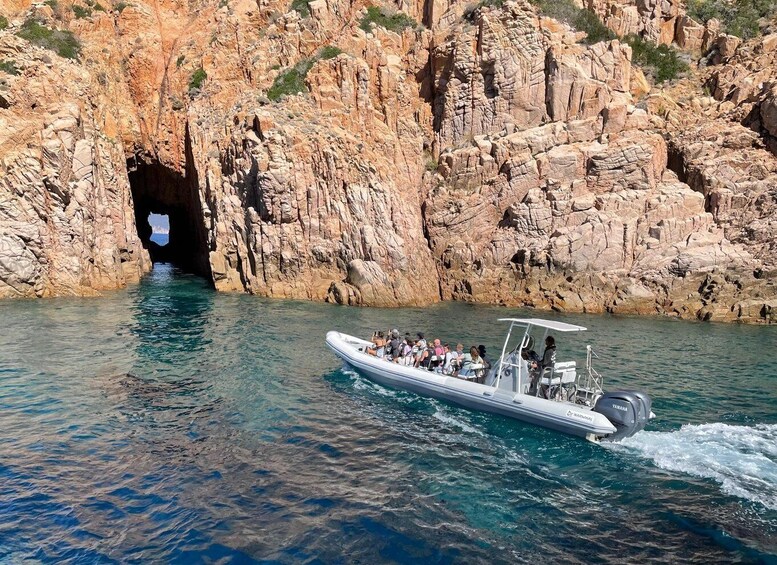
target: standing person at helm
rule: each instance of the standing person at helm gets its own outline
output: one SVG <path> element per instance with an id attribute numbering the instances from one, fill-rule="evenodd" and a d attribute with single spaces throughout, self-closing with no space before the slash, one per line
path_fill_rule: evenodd
<path id="1" fill-rule="evenodd" d="M 556 347 L 555 340 L 553 336 L 547 336 L 545 340 L 545 349 L 542 357 L 541 364 L 541 368 L 544 369 L 548 367 L 552 367 L 556 361 Z"/>
<path id="2" fill-rule="evenodd" d="M 550 369 L 551 373 L 556 361 L 556 346 L 554 336 L 547 336 L 545 340 L 545 349 L 541 360 L 539 364 L 537 375 L 537 379 L 541 381 L 546 369 Z M 541 396 L 545 396 L 547 392 L 546 388 L 543 384 Z M 552 379 L 552 374 L 549 374 L 549 383 Z"/>

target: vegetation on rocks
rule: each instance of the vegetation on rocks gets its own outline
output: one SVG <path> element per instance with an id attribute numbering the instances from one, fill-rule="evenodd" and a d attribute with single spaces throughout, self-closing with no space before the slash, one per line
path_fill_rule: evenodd
<path id="1" fill-rule="evenodd" d="M 577 7 L 569 0 L 530 0 L 544 15 L 568 24 L 575 29 L 586 33 L 585 43 L 590 44 L 618 39 L 628 44 L 632 49 L 632 61 L 641 67 L 659 83 L 674 79 L 687 70 L 688 66 L 679 56 L 678 52 L 674 49 L 665 45 L 656 45 L 635 35 L 630 35 L 620 39 L 614 32 L 605 26 L 593 12 Z"/>
<path id="2" fill-rule="evenodd" d="M 392 13 L 385 9 L 375 6 L 368 6 L 367 13 L 362 18 L 360 22 L 360 28 L 366 32 L 370 32 L 373 24 L 395 32 L 400 32 L 406 28 L 414 28 L 418 26 L 417 22 L 405 14 L 400 12 Z"/>
<path id="3" fill-rule="evenodd" d="M 296 11 L 304 18 L 308 17 L 310 16 L 310 12 L 308 4 L 308 0 L 292 0 L 291 4 L 290 9 Z"/>
<path id="4" fill-rule="evenodd" d="M 722 30 L 730 34 L 735 35 L 743 39 L 748 39 L 756 36 L 760 33 L 759 22 L 760 18 L 772 18 L 777 12 L 777 1 L 773 0 L 687 0 L 687 15 L 695 20 L 703 23 L 713 18 L 717 19 L 721 22 Z"/>
<path id="5" fill-rule="evenodd" d="M 6 17 L 1 15 L 0 16 L 0 30 L 6 29 L 8 27 L 9 23 Z"/>
<path id="6" fill-rule="evenodd" d="M 313 57 L 302 60 L 294 66 L 278 75 L 267 93 L 269 100 L 276 102 L 285 96 L 307 92 L 307 88 L 305 84 L 305 79 L 309 71 L 318 60 L 326 60 L 334 58 L 344 51 L 334 46 L 327 45 L 320 49 L 318 53 Z"/>
<path id="7" fill-rule="evenodd" d="M 16 76 L 20 74 L 20 72 L 13 61 L 7 60 L 3 60 L 5 61 L 0 61 L 0 72 L 3 72 L 7 74 Z"/>
<path id="8" fill-rule="evenodd" d="M 207 77 L 206 71 L 200 66 L 198 69 L 194 71 L 190 78 L 189 85 L 189 94 L 192 95 L 198 91 L 199 91 L 203 83 Z"/>
<path id="9" fill-rule="evenodd" d="M 654 78 L 658 84 L 673 79 L 688 70 L 688 65 L 680 59 L 676 50 L 666 45 L 656 45 L 635 35 L 630 35 L 622 39 L 632 47 L 632 62 L 647 70 Z"/>
<path id="10" fill-rule="evenodd" d="M 322 48 L 319 53 L 318 58 L 321 59 L 326 60 L 334 58 L 344 52 L 341 49 L 335 46 L 327 45 Z"/>
<path id="11" fill-rule="evenodd" d="M 81 44 L 71 31 L 52 29 L 47 27 L 35 19 L 31 18 L 26 20 L 16 35 L 26 40 L 35 45 L 50 49 L 65 58 L 74 59 L 78 59 L 81 51 Z"/>
<path id="12" fill-rule="evenodd" d="M 74 14 L 77 19 L 84 19 L 90 17 L 92 14 L 92 9 L 88 8 L 77 5 L 73 5 L 72 9 Z"/>
<path id="13" fill-rule="evenodd" d="M 293 67 L 285 71 L 278 75 L 267 93 L 267 97 L 272 101 L 279 101 L 283 96 L 301 93 L 308 91 L 304 81 L 307 73 L 313 65 L 315 61 L 311 59 L 305 59 Z"/>
<path id="14" fill-rule="evenodd" d="M 118 13 L 122 13 L 124 9 L 130 6 L 127 2 L 121 1 L 115 5 L 115 9 Z"/>

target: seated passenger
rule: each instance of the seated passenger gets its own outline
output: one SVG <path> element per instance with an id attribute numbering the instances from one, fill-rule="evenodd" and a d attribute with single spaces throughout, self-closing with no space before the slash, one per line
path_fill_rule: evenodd
<path id="1" fill-rule="evenodd" d="M 380 331 L 378 332 L 374 332 L 371 341 L 374 346 L 366 348 L 366 353 L 375 356 L 379 358 L 383 358 L 385 354 L 385 349 L 386 341 L 385 337 L 384 332 Z"/>
<path id="2" fill-rule="evenodd" d="M 474 346 L 472 346 L 469 353 L 465 354 L 463 357 L 461 368 L 455 376 L 461 377 L 478 382 L 480 381 L 483 375 L 483 360 L 480 358 L 478 348 Z"/>
<path id="3" fill-rule="evenodd" d="M 431 346 L 428 349 L 428 369 L 438 372 L 437 369 L 442 366 L 445 354 L 445 350 L 441 343 L 441 339 L 434 339 Z"/>
<path id="4" fill-rule="evenodd" d="M 425 349 L 419 352 L 419 354 L 416 365 L 418 367 L 430 370 L 434 369 L 437 364 L 437 346 L 442 350 L 439 339 L 435 339 L 430 343 L 428 343 Z"/>
<path id="5" fill-rule="evenodd" d="M 401 357 L 402 342 L 399 331 L 396 329 L 391 330 L 389 339 L 386 345 L 386 355 L 389 360 L 393 360 Z"/>
<path id="6" fill-rule="evenodd" d="M 414 353 L 415 341 L 409 338 L 405 342 L 403 346 L 402 353 L 399 363 L 406 366 L 412 366 L 414 361 Z"/>
<path id="7" fill-rule="evenodd" d="M 479 357 L 483 360 L 482 361 L 485 370 L 487 371 L 491 368 L 491 364 L 490 360 L 486 357 L 486 347 L 482 344 L 478 346 Z"/>
<path id="8" fill-rule="evenodd" d="M 463 344 L 458 343 L 454 351 L 451 351 L 446 344 L 447 351 L 445 357 L 444 372 L 447 374 L 453 374 L 461 368 L 461 363 L 463 360 Z"/>
<path id="9" fill-rule="evenodd" d="M 425 354 L 427 347 L 427 342 L 424 338 L 424 334 L 418 331 L 417 336 L 416 344 L 414 350 L 414 354 L 415 356 L 413 364 L 414 367 L 418 367 L 425 356 Z"/>

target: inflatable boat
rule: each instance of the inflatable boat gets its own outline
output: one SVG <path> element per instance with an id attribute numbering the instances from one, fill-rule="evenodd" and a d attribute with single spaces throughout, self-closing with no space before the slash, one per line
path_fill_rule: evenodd
<path id="1" fill-rule="evenodd" d="M 607 392 L 603 391 L 603 379 L 592 366 L 593 350 L 587 345 L 585 367 L 579 372 L 575 361 L 558 362 L 533 367 L 529 349 L 533 344 L 536 333 L 544 333 L 540 343 L 544 343 L 549 333 L 583 332 L 585 327 L 549 320 L 506 318 L 498 321 L 510 323 L 499 360 L 493 364 L 489 372 L 474 379 L 468 376 L 442 374 L 421 367 L 409 366 L 370 354 L 372 342 L 336 331 L 327 332 L 327 346 L 348 365 L 376 383 L 448 401 L 472 409 L 498 414 L 593 441 L 616 441 L 633 435 L 643 429 L 653 415 L 650 397 L 642 391 L 630 390 Z"/>

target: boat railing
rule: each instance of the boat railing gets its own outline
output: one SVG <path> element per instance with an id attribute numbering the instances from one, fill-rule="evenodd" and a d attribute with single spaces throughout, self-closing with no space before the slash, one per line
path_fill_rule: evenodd
<path id="1" fill-rule="evenodd" d="M 592 404 L 598 396 L 603 393 L 603 376 L 598 373 L 593 367 L 592 359 L 598 357 L 589 344 L 586 347 L 586 370 L 578 375 L 577 392 L 577 400 L 588 405 Z"/>

